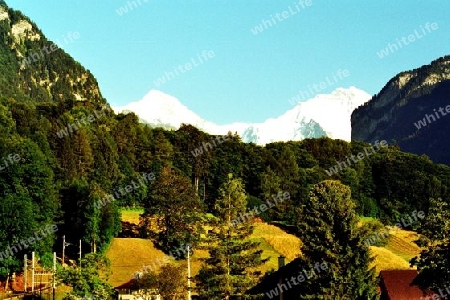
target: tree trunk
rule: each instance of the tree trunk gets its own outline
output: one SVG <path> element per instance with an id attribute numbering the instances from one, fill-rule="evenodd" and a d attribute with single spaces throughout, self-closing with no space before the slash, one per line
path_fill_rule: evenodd
<path id="1" fill-rule="evenodd" d="M 206 198 L 206 178 L 204 178 L 203 187 L 203 201 L 205 204 Z"/>
<path id="2" fill-rule="evenodd" d="M 196 175 L 194 181 L 195 188 L 195 192 L 198 196 L 199 182 L 199 177 L 197 176 Z"/>

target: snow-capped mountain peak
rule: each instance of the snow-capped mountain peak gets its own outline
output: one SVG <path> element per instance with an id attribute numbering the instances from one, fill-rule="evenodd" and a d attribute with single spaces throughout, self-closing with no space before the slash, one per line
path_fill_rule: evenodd
<path id="1" fill-rule="evenodd" d="M 144 96 L 140 101 L 132 102 L 122 107 L 113 108 L 116 112 L 131 111 L 137 114 L 142 119 L 154 126 L 163 126 L 178 129 L 182 123 L 191 124 L 202 129 L 207 122 L 190 110 L 176 98 L 157 90 L 152 90 Z"/>
<path id="2" fill-rule="evenodd" d="M 183 105 L 177 98 L 156 90 L 152 90 L 139 101 L 130 103 L 124 106 L 114 108 L 115 112 L 132 111 L 147 123 L 153 126 L 161 126 L 168 128 L 178 129 L 182 123 L 190 124 L 210 134 L 225 134 L 229 131 L 238 133 L 244 142 L 251 142 L 262 144 L 278 141 L 298 140 L 323 136 L 328 136 L 332 138 L 337 138 L 349 141 L 351 137 L 351 125 L 350 120 L 351 114 L 355 108 L 370 100 L 371 96 L 365 92 L 354 87 L 348 88 L 338 88 L 330 94 L 320 94 L 304 102 L 298 103 L 295 107 L 278 117 L 269 119 L 261 123 L 236 123 L 225 125 L 219 125 L 206 121 Z"/>
<path id="3" fill-rule="evenodd" d="M 346 88 L 338 88 L 330 94 L 320 94 L 309 100 L 298 104 L 295 108 L 287 112 L 284 116 L 294 114 L 291 117 L 299 118 L 301 116 L 304 118 L 310 118 L 320 124 L 329 137 L 339 139 L 350 141 L 351 137 L 351 124 L 350 120 L 352 111 L 369 100 L 372 97 L 367 93 L 354 87 Z"/>

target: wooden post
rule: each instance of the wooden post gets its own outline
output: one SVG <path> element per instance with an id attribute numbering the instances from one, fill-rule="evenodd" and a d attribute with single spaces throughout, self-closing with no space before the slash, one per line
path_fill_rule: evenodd
<path id="1" fill-rule="evenodd" d="M 24 258 L 24 292 L 27 293 L 27 256 L 25 253 Z"/>
<path id="2" fill-rule="evenodd" d="M 32 255 L 32 288 L 31 286 L 33 297 L 34 295 L 34 290 L 35 276 L 34 278 L 35 274 L 34 275 L 35 271 L 35 253 L 33 250 Z"/>
<path id="3" fill-rule="evenodd" d="M 56 252 L 54 252 L 53 255 L 53 274 L 52 278 L 53 280 L 52 279 L 53 283 L 52 286 L 53 300 L 55 300 L 56 281 Z"/>
<path id="4" fill-rule="evenodd" d="M 82 248 L 82 242 L 80 238 L 79 243 L 79 265 L 81 271 L 81 264 Z"/>
<path id="5" fill-rule="evenodd" d="M 63 235 L 63 241 L 62 256 L 62 265 L 64 268 L 65 254 L 65 245 L 66 247 L 65 239 L 65 235 Z"/>
<path id="6" fill-rule="evenodd" d="M 41 271 L 40 274 L 39 290 L 39 296 L 42 300 L 42 279 L 43 271 Z"/>
<path id="7" fill-rule="evenodd" d="M 188 300 L 191 300 L 191 284 L 190 280 L 191 276 L 190 263 L 190 248 L 188 244 L 187 247 L 187 255 L 188 271 Z"/>

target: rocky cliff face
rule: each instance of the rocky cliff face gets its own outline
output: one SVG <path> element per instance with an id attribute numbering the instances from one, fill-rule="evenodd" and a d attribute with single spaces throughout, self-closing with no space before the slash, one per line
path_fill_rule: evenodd
<path id="1" fill-rule="evenodd" d="M 371 142 L 378 140 L 387 140 L 390 144 L 397 143 L 402 150 L 418 154 L 427 154 L 434 162 L 450 164 L 450 140 L 445 136 L 450 128 L 450 55 L 438 59 L 430 64 L 414 70 L 400 73 L 389 81 L 381 91 L 368 102 L 354 111 L 351 118 L 352 134 L 352 140 Z M 449 112 L 445 111 L 448 105 Z"/>
<path id="2" fill-rule="evenodd" d="M 0 1 L 0 69 L 2 77 L 0 83 L 1 97 L 6 98 L 10 97 L 26 99 L 31 102 L 39 103 L 48 102 L 65 105 L 70 107 L 82 101 L 84 106 L 103 107 L 107 105 L 99 90 L 97 82 L 91 73 L 74 60 L 54 43 L 48 40 L 32 21 L 21 13 L 8 8 L 4 1 Z"/>

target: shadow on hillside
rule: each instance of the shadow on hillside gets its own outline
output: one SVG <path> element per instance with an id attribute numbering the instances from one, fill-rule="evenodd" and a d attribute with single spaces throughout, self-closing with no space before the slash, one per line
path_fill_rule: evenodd
<path id="1" fill-rule="evenodd" d="M 126 222 L 122 221 L 122 229 L 120 233 L 118 235 L 119 238 L 140 238 L 139 230 L 139 226 L 135 224 L 128 222 Z"/>
<path id="2" fill-rule="evenodd" d="M 298 230 L 296 226 L 294 225 L 289 225 L 283 224 L 279 222 L 273 221 L 274 222 L 270 222 L 269 224 L 277 227 L 289 234 L 291 234 L 297 236 L 298 236 Z"/>

